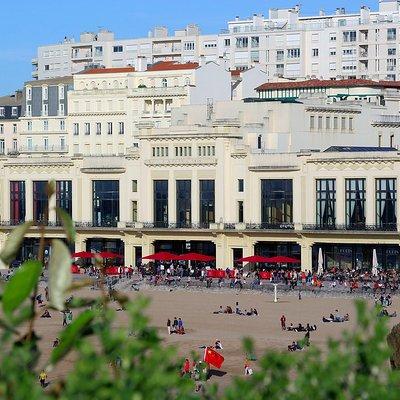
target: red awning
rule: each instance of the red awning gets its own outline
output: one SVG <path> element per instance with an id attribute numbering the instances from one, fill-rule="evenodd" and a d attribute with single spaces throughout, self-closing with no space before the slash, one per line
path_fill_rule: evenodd
<path id="1" fill-rule="evenodd" d="M 96 256 L 95 254 L 87 251 L 80 251 L 82 252 L 78 252 L 71 254 L 72 258 L 95 258 Z"/>
<path id="2" fill-rule="evenodd" d="M 241 262 L 258 263 L 264 263 L 268 262 L 269 259 L 266 257 L 254 255 L 255 256 L 251 256 L 242 258 L 235 260 L 237 262 Z"/>
<path id="3" fill-rule="evenodd" d="M 105 258 L 112 259 L 121 258 L 122 260 L 123 256 L 122 255 L 115 253 L 104 251 L 105 252 L 100 252 L 99 255 L 101 258 Z"/>
<path id="4" fill-rule="evenodd" d="M 207 262 L 214 261 L 216 257 L 201 254 L 197 253 L 185 253 L 187 254 L 182 254 L 177 257 L 178 260 L 187 261 L 194 261 Z"/>
<path id="5" fill-rule="evenodd" d="M 166 252 L 160 252 L 145 256 L 147 257 L 142 257 L 142 259 L 146 259 L 158 261 L 167 261 L 176 260 L 178 259 L 178 255 L 172 253 Z"/>
<path id="6" fill-rule="evenodd" d="M 291 263 L 295 264 L 296 263 L 300 264 L 302 262 L 299 260 L 294 258 L 283 256 L 277 256 L 268 258 L 266 262 L 271 263 Z"/>

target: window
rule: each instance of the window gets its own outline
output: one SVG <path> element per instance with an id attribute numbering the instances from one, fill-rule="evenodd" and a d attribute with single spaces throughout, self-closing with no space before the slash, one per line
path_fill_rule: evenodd
<path id="1" fill-rule="evenodd" d="M 61 150 L 65 150 L 66 148 L 66 141 L 65 137 L 61 137 L 60 140 L 60 146 Z"/>
<path id="2" fill-rule="evenodd" d="M 349 124 L 348 129 L 350 130 L 348 131 L 353 131 L 354 127 L 353 126 L 354 119 L 351 117 L 350 117 L 348 122 Z"/>
<path id="3" fill-rule="evenodd" d="M 365 179 L 346 179 L 346 185 L 345 183 L 346 193 L 346 226 L 350 228 L 364 228 L 366 219 L 365 214 L 366 193 L 365 184 Z"/>
<path id="4" fill-rule="evenodd" d="M 65 89 L 63 85 L 59 86 L 59 99 L 62 100 L 64 99 L 65 93 Z"/>
<path id="5" fill-rule="evenodd" d="M 257 149 L 262 149 L 262 135 L 258 135 L 257 140 Z"/>
<path id="6" fill-rule="evenodd" d="M 248 46 L 248 37 L 237 37 L 236 40 L 236 47 L 239 48 L 247 48 Z"/>
<path id="7" fill-rule="evenodd" d="M 243 223 L 244 221 L 244 212 L 243 201 L 238 201 L 238 221 L 239 223 Z"/>
<path id="8" fill-rule="evenodd" d="M 355 42 L 356 40 L 356 31 L 344 31 L 343 34 L 343 42 Z"/>
<path id="9" fill-rule="evenodd" d="M 43 104 L 42 115 L 44 116 L 48 116 L 48 104 L 46 103 Z"/>
<path id="10" fill-rule="evenodd" d="M 138 190 L 138 184 L 137 180 L 132 180 L 132 192 L 136 193 Z"/>
<path id="11" fill-rule="evenodd" d="M 49 146 L 49 141 L 48 137 L 46 137 L 43 139 L 44 143 L 43 141 L 44 145 L 44 150 L 48 150 Z"/>
<path id="12" fill-rule="evenodd" d="M 329 67 L 330 71 L 335 71 L 336 69 L 336 64 L 334 61 L 333 63 L 329 63 Z"/>
<path id="13" fill-rule="evenodd" d="M 48 120 L 44 120 L 43 123 L 43 129 L 44 131 L 48 131 L 49 123 L 49 121 Z"/>
<path id="14" fill-rule="evenodd" d="M 311 115 L 310 118 L 310 130 L 316 129 L 315 128 L 315 116 Z"/>
<path id="15" fill-rule="evenodd" d="M 79 123 L 74 123 L 73 126 L 73 135 L 75 136 L 79 135 Z"/>
<path id="16" fill-rule="evenodd" d="M 318 130 L 322 130 L 323 121 L 323 117 L 322 116 L 318 116 Z"/>
<path id="17" fill-rule="evenodd" d="M 85 135 L 90 135 L 90 123 L 86 123 L 84 124 L 85 130 Z"/>
<path id="18" fill-rule="evenodd" d="M 132 222 L 138 222 L 138 202 L 136 201 L 132 201 Z"/>
<path id="19" fill-rule="evenodd" d="M 47 223 L 48 219 L 48 200 L 47 187 L 48 181 L 33 181 L 33 220 L 42 223 Z"/>
<path id="20" fill-rule="evenodd" d="M 13 225 L 17 225 L 25 221 L 26 208 L 25 193 L 25 181 L 10 181 L 10 220 Z"/>
<path id="21" fill-rule="evenodd" d="M 388 56 L 396 56 L 396 48 L 389 48 L 388 51 Z"/>
<path id="22" fill-rule="evenodd" d="M 200 206 L 200 225 L 208 227 L 210 223 L 215 223 L 215 180 L 200 180 L 199 182 L 200 188 L 199 186 Z"/>
<path id="23" fill-rule="evenodd" d="M 168 180 L 153 180 L 153 205 L 154 219 L 154 223 L 156 227 L 168 227 Z"/>
<path id="24" fill-rule="evenodd" d="M 261 179 L 261 220 L 262 224 L 271 225 L 279 225 L 282 223 L 292 223 L 293 215 L 293 197 L 292 180 L 288 179 Z"/>
<path id="25" fill-rule="evenodd" d="M 291 59 L 295 58 L 299 58 L 300 56 L 300 48 L 294 48 L 292 49 L 288 49 L 287 52 L 287 58 Z"/>
<path id="26" fill-rule="evenodd" d="M 5 107 L 0 107 L 0 117 L 5 117 Z"/>
<path id="27" fill-rule="evenodd" d="M 251 37 L 251 47 L 254 48 L 258 48 L 259 46 L 259 37 L 257 36 L 255 37 Z"/>
<path id="28" fill-rule="evenodd" d="M 259 51 L 251 51 L 250 54 L 250 61 L 253 62 L 259 62 L 260 58 L 259 53 Z"/>
<path id="29" fill-rule="evenodd" d="M 0 139 L 0 154 L 5 154 L 5 141 L 4 139 Z"/>
<path id="30" fill-rule="evenodd" d="M 333 129 L 336 130 L 338 129 L 338 117 L 335 116 L 333 120 Z"/>
<path id="31" fill-rule="evenodd" d="M 394 71 L 396 70 L 397 60 L 395 59 L 387 59 L 387 71 Z"/>
<path id="32" fill-rule="evenodd" d="M 31 137 L 28 137 L 27 140 L 27 146 L 28 150 L 32 150 L 33 148 L 33 141 Z"/>
<path id="33" fill-rule="evenodd" d="M 65 120 L 60 120 L 60 130 L 63 131 L 65 130 Z"/>
<path id="34" fill-rule="evenodd" d="M 394 134 L 391 134 L 390 137 L 390 147 L 394 147 Z"/>
<path id="35" fill-rule="evenodd" d="M 26 98 L 29 102 L 32 98 L 32 89 L 31 87 L 27 87 L 26 90 Z"/>
<path id="36" fill-rule="evenodd" d="M 312 56 L 314 57 L 318 57 L 319 55 L 319 49 L 315 48 L 313 49 L 312 50 Z"/>
<path id="37" fill-rule="evenodd" d="M 26 110 L 26 116 L 31 116 L 32 112 L 32 106 L 29 104 L 28 103 Z"/>
<path id="38" fill-rule="evenodd" d="M 330 41 L 333 42 L 337 40 L 337 38 L 336 33 L 331 33 L 330 36 Z"/>
<path id="39" fill-rule="evenodd" d="M 4 124 L 0 124 L 0 134 L 4 134 Z"/>
<path id="40" fill-rule="evenodd" d="M 14 134 L 17 133 L 17 124 L 13 124 L 12 129 L 12 130 Z"/>
<path id="41" fill-rule="evenodd" d="M 378 227 L 385 228 L 385 230 L 397 230 L 397 214 L 396 210 L 397 206 L 397 200 L 396 179 L 376 179 L 376 224 Z"/>
<path id="42" fill-rule="evenodd" d="M 107 133 L 108 135 L 112 135 L 113 131 L 113 126 L 112 122 L 108 122 L 107 125 Z"/>
<path id="43" fill-rule="evenodd" d="M 14 117 L 18 116 L 18 108 L 16 107 L 12 107 L 11 112 L 12 117 Z"/>
<path id="44" fill-rule="evenodd" d="M 330 54 L 330 56 L 336 56 L 336 48 L 330 48 L 329 52 Z"/>
<path id="45" fill-rule="evenodd" d="M 43 100 L 48 100 L 48 88 L 47 86 L 43 86 L 42 89 L 42 96 Z"/>
<path id="46" fill-rule="evenodd" d="M 191 223 L 191 180 L 176 180 L 176 208 L 177 224 L 179 228 L 189 227 Z"/>
<path id="47" fill-rule="evenodd" d="M 119 180 L 96 180 L 92 182 L 93 202 L 93 225 L 101 227 L 116 227 L 119 220 Z"/>
<path id="48" fill-rule="evenodd" d="M 65 114 L 65 108 L 63 103 L 59 103 L 59 114 L 60 116 L 64 116 Z"/>
<path id="49" fill-rule="evenodd" d="M 56 181 L 56 207 L 64 210 L 72 218 L 72 181 L 67 180 L 65 181 Z M 57 213 L 57 223 L 59 224 L 62 222 L 59 216 L 59 213 Z"/>
<path id="50" fill-rule="evenodd" d="M 283 61 L 284 59 L 284 50 L 277 50 L 276 59 L 276 61 Z"/>
<path id="51" fill-rule="evenodd" d="M 336 179 L 318 179 L 316 182 L 316 223 L 318 227 L 329 228 L 335 227 L 336 221 Z"/>
<path id="52" fill-rule="evenodd" d="M 101 127 L 101 123 L 99 122 L 98 122 L 96 124 L 96 135 L 101 135 L 102 131 L 101 133 L 102 130 Z"/>
<path id="53" fill-rule="evenodd" d="M 244 192 L 244 179 L 238 179 L 238 192 Z"/>
<path id="54" fill-rule="evenodd" d="M 32 121 L 28 121 L 27 124 L 27 129 L 28 131 L 32 131 Z"/>
<path id="55" fill-rule="evenodd" d="M 341 131 L 347 130 L 346 129 L 346 117 L 342 117 L 341 120 Z"/>
<path id="56" fill-rule="evenodd" d="M 166 78 L 163 78 L 161 83 L 164 88 L 168 86 L 168 83 Z"/>
<path id="57" fill-rule="evenodd" d="M 12 149 L 13 151 L 17 151 L 18 149 L 18 141 L 17 139 L 13 139 L 12 144 Z"/>
<path id="58" fill-rule="evenodd" d="M 184 50 L 188 51 L 189 50 L 194 50 L 195 48 L 195 43 L 193 42 L 185 42 L 184 45 Z"/>
<path id="59" fill-rule="evenodd" d="M 388 29 L 387 30 L 387 39 L 388 41 L 392 41 L 396 40 L 396 28 L 390 28 Z"/>
<path id="60" fill-rule="evenodd" d="M 230 39 L 224 39 L 224 46 L 226 47 L 230 47 L 231 43 Z"/>
<path id="61" fill-rule="evenodd" d="M 95 46 L 94 51 L 94 55 L 95 57 L 99 57 L 103 55 L 103 47 L 101 46 Z"/>
<path id="62" fill-rule="evenodd" d="M 331 118 L 328 116 L 327 115 L 325 122 L 325 128 L 326 130 L 330 130 L 331 128 Z"/>
<path id="63" fill-rule="evenodd" d="M 113 46 L 113 52 L 115 53 L 119 53 L 123 52 L 123 46 L 119 45 L 115 46 Z"/>

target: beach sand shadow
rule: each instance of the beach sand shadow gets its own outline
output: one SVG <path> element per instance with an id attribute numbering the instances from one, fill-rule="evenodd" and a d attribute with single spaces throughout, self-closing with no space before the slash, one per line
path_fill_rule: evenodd
<path id="1" fill-rule="evenodd" d="M 209 377 L 211 378 L 212 376 L 221 377 L 225 376 L 227 373 L 223 371 L 212 369 L 210 369 L 209 372 Z"/>

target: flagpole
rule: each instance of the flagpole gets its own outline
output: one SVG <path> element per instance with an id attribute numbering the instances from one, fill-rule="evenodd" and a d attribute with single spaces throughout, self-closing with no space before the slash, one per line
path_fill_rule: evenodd
<path id="1" fill-rule="evenodd" d="M 278 299 L 277 301 L 277 285 L 278 284 L 274 283 L 274 303 L 277 303 Z"/>

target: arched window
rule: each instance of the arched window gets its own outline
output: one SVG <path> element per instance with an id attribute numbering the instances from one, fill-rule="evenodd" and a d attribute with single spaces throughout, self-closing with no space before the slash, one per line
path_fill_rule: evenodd
<path id="1" fill-rule="evenodd" d="M 189 86 L 190 84 L 190 79 L 191 78 L 187 77 L 185 79 L 185 86 Z"/>
<path id="2" fill-rule="evenodd" d="M 163 78 L 162 81 L 162 87 L 167 87 L 168 85 L 167 79 L 165 78 Z"/>

